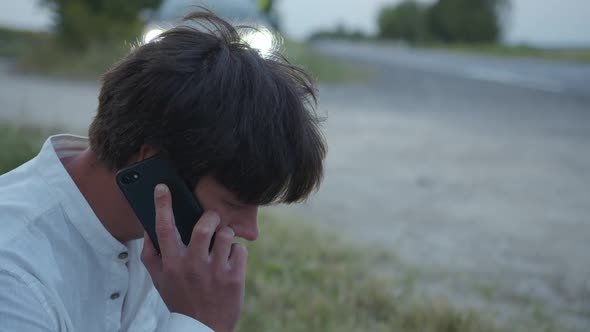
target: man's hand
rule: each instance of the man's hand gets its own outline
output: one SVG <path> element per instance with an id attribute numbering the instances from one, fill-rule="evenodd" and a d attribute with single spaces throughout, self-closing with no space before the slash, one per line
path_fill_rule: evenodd
<path id="1" fill-rule="evenodd" d="M 217 213 L 205 212 L 194 228 L 189 245 L 185 246 L 182 242 L 175 224 L 170 193 L 166 185 L 158 185 L 155 190 L 156 224 L 156 231 L 162 255 L 158 254 L 147 233 L 144 234 L 144 245 L 141 257 L 143 262 L 150 274 L 157 290 L 171 312 L 183 314 L 194 318 L 217 332 L 231 331 L 235 328 L 241 312 L 244 297 L 247 251 L 245 247 L 239 244 L 233 244 L 234 232 L 231 228 L 225 227 L 217 231 L 211 252 L 209 252 L 210 243 L 221 221 Z"/>

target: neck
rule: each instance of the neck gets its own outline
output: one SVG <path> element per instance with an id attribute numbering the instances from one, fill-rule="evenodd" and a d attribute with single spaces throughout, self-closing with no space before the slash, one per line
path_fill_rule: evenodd
<path id="1" fill-rule="evenodd" d="M 143 237 L 143 228 L 118 187 L 115 180 L 115 172 L 106 167 L 100 162 L 96 158 L 95 154 L 89 149 L 76 156 L 62 160 L 63 165 L 94 212 L 107 231 L 116 239 L 122 243 L 135 239 Z"/>

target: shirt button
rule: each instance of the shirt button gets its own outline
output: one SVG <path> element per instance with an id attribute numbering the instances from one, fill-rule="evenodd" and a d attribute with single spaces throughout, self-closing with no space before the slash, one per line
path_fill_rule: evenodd
<path id="1" fill-rule="evenodd" d="M 120 294 L 118 292 L 114 292 L 116 293 L 111 294 L 110 299 L 113 300 L 114 300 L 120 297 Z"/>
<path id="2" fill-rule="evenodd" d="M 122 259 L 126 259 L 128 258 L 128 254 L 127 252 L 123 252 L 119 254 L 118 257 L 119 259 L 124 260 Z"/>

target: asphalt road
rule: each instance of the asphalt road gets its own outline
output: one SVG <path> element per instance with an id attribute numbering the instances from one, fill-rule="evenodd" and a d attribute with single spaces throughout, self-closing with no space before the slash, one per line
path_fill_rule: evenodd
<path id="1" fill-rule="evenodd" d="M 324 42 L 316 43 L 316 49 L 325 53 L 356 61 L 362 61 L 383 66 L 396 66 L 434 73 L 439 73 L 468 79 L 492 82 L 550 92 L 554 92 L 574 96 L 583 96 L 590 97 L 590 64 L 572 63 L 560 61 L 542 60 L 519 58 L 452 53 L 434 50 L 421 50 L 384 43 L 379 44 L 371 43 L 356 43 L 352 46 L 344 42 Z"/>
<path id="2" fill-rule="evenodd" d="M 325 181 L 320 191 L 307 203 L 287 210 L 361 245 L 378 246 L 395 253 L 404 261 L 421 269 L 419 289 L 443 295 L 459 305 L 484 310 L 507 320 L 536 320 L 545 317 L 582 331 L 590 328 L 590 133 L 590 103 L 588 66 L 582 65 L 421 52 L 384 46 L 337 44 L 315 45 L 322 52 L 370 65 L 376 74 L 372 82 L 321 87 L 319 113 L 328 117 L 324 125 L 329 146 Z M 0 63 L 0 119 L 61 127 L 82 134 L 96 109 L 98 84 L 94 83 L 26 76 L 13 72 L 9 63 Z"/>

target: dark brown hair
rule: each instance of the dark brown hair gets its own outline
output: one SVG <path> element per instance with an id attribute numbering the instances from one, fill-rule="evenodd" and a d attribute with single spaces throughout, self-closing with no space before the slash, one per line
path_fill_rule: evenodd
<path id="1" fill-rule="evenodd" d="M 165 32 L 154 41 L 137 47 L 105 74 L 99 98 L 98 112 L 89 129 L 90 145 L 99 160 L 112 169 L 121 169 L 145 143 L 165 152 L 176 164 L 181 174 L 193 187 L 201 176 L 212 175 L 223 185 L 238 195 L 243 202 L 254 204 L 301 201 L 319 186 L 322 179 L 326 145 L 318 126 L 319 120 L 315 111 L 317 100 L 314 82 L 304 70 L 290 63 L 277 52 L 265 57 L 242 41 L 240 34 L 246 27 L 235 27 L 209 12 L 197 12 L 186 17 L 184 24 Z"/>

